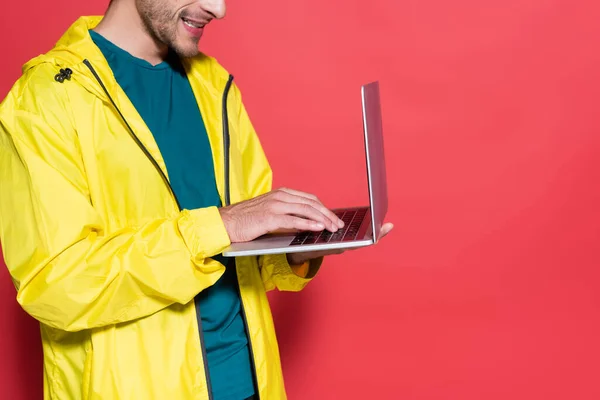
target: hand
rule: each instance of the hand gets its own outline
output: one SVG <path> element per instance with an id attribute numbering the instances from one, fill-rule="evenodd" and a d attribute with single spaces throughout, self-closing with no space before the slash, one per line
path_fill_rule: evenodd
<path id="1" fill-rule="evenodd" d="M 252 199 L 219 209 L 225 227 L 232 243 L 250 241 L 262 235 L 284 229 L 302 231 L 321 231 L 325 229 L 335 232 L 344 226 L 343 221 L 323 205 L 316 196 L 306 193 L 286 188 L 282 188 Z"/>
<path id="2" fill-rule="evenodd" d="M 335 255 L 344 253 L 347 249 L 336 249 L 332 250 L 293 253 L 287 254 L 287 260 L 290 265 L 300 265 L 307 261 L 318 258 L 330 255 Z M 380 231 L 379 240 L 383 239 L 394 227 L 392 223 L 385 223 L 382 227 Z"/>

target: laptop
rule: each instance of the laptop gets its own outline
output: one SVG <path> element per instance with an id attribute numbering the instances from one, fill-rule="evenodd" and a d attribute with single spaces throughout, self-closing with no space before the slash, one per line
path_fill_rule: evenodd
<path id="1" fill-rule="evenodd" d="M 318 251 L 355 248 L 369 246 L 377 243 L 379 234 L 386 215 L 388 206 L 386 172 L 385 164 L 379 82 L 376 81 L 362 86 L 361 90 L 366 166 L 369 195 L 369 206 L 341 208 L 331 210 L 346 224 L 343 228 L 334 233 L 325 230 L 318 232 L 299 232 L 273 233 L 262 236 L 252 241 L 232 244 L 222 252 L 226 257 Z"/>

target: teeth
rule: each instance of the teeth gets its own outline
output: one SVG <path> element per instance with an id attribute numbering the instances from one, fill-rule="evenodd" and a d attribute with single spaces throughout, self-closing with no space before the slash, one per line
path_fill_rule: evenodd
<path id="1" fill-rule="evenodd" d="M 185 19 L 183 19 L 183 22 L 187 25 L 193 28 L 201 28 L 201 26 L 199 25 L 194 24 L 191 22 Z"/>

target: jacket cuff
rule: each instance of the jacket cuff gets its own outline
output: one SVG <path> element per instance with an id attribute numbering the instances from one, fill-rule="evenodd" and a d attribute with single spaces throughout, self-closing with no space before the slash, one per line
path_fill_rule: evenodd
<path id="1" fill-rule="evenodd" d="M 268 269 L 272 271 L 271 275 L 278 289 L 282 291 L 300 291 L 309 283 L 316 274 L 320 265 L 320 262 L 318 262 L 314 271 L 313 270 L 314 261 L 318 261 L 319 259 L 311 261 L 311 264 L 308 270 L 307 277 L 302 277 L 295 273 L 294 269 L 292 268 L 287 260 L 287 254 L 277 254 L 275 255 L 265 255 L 263 260 L 264 266 Z"/>
<path id="2" fill-rule="evenodd" d="M 184 210 L 181 217 L 178 222 L 179 230 L 190 252 L 195 263 L 202 263 L 203 259 L 215 256 L 220 253 L 231 244 L 230 240 L 222 219 L 217 207 L 208 207 L 191 210 Z"/>

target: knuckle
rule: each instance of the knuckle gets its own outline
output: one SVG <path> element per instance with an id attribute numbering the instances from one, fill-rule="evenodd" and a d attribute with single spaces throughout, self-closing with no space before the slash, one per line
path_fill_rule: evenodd
<path id="1" fill-rule="evenodd" d="M 282 218 L 281 219 L 280 224 L 282 228 L 286 228 L 289 229 L 294 228 L 294 225 L 295 221 L 293 217 L 287 216 Z"/>
<path id="2" fill-rule="evenodd" d="M 311 221 L 302 218 L 298 218 L 296 222 L 297 222 L 297 227 L 300 229 L 307 229 L 311 227 Z"/>
<path id="3" fill-rule="evenodd" d="M 309 204 L 302 204 L 302 210 L 307 214 L 312 215 L 316 214 L 314 211 L 314 207 L 313 207 Z"/>
<path id="4" fill-rule="evenodd" d="M 274 213 L 278 208 L 280 206 L 280 202 L 276 200 L 272 200 L 274 201 L 271 201 L 266 204 L 266 208 L 270 213 Z"/>
<path id="5" fill-rule="evenodd" d="M 312 203 L 314 207 L 323 210 L 321 209 L 325 209 L 326 210 L 323 205 L 322 203 L 321 203 L 317 200 L 313 200 Z"/>

